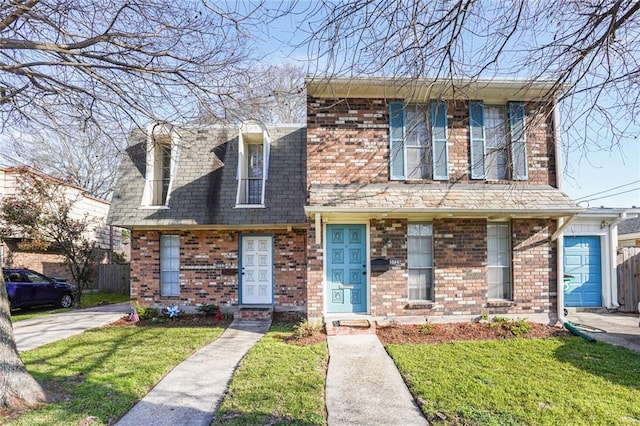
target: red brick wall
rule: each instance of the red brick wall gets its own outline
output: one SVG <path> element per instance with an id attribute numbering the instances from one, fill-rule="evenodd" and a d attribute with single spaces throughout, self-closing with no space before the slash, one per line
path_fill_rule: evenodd
<path id="1" fill-rule="evenodd" d="M 307 147 L 307 183 L 314 184 L 383 183 L 389 181 L 388 104 L 384 99 L 319 99 L 308 96 Z M 529 179 L 521 183 L 556 186 L 555 157 L 553 127 L 549 108 L 533 103 L 527 105 L 527 152 L 529 172 Z M 451 101 L 448 106 L 448 140 L 450 181 L 461 182 L 479 182 L 470 178 L 470 157 L 468 103 L 463 101 Z"/>
<path id="2" fill-rule="evenodd" d="M 315 99 L 309 96 L 307 106 L 307 184 L 338 184 L 384 182 L 388 181 L 388 118 L 387 105 L 384 100 L 348 99 L 339 101 L 323 99 Z"/>
<path id="3" fill-rule="evenodd" d="M 159 242 L 161 233 L 157 231 L 133 231 L 131 248 L 131 299 L 145 306 L 156 305 L 166 306 L 172 302 L 182 307 L 194 307 L 203 304 L 238 303 L 238 254 L 239 232 L 231 232 L 234 241 L 228 241 L 229 231 L 167 231 L 166 234 L 180 235 L 180 296 L 164 297 L 160 295 L 160 278 L 159 265 L 160 249 Z M 244 231 L 241 235 L 264 234 L 274 235 L 274 299 L 277 310 L 304 310 L 306 303 L 306 254 L 305 250 L 306 238 L 304 230 L 268 230 Z"/>
<path id="4" fill-rule="evenodd" d="M 512 248 L 513 301 L 489 302 L 487 298 L 487 237 L 487 221 L 483 219 L 437 219 L 433 221 L 434 267 L 434 301 L 408 303 L 407 248 L 406 241 L 407 221 L 402 219 L 370 220 L 370 259 L 382 258 L 399 260 L 399 264 L 393 265 L 385 272 L 372 272 L 370 279 L 370 311 L 372 316 L 426 316 L 430 317 L 472 315 L 470 316 L 511 314 L 525 316 L 529 314 L 555 314 L 556 298 L 556 243 L 549 241 L 549 237 L 555 230 L 555 222 L 551 220 L 517 219 L 511 222 Z M 315 244 L 315 225 L 310 221 L 307 253 L 312 258 L 308 265 L 308 316 L 317 318 L 322 317 L 324 306 L 322 248 Z"/>

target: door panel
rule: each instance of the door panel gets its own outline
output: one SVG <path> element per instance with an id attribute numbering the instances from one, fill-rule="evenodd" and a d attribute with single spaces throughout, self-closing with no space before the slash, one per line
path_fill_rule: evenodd
<path id="1" fill-rule="evenodd" d="M 327 254 L 325 275 L 327 284 L 327 312 L 332 313 L 367 312 L 367 288 L 366 265 L 367 256 L 366 251 L 366 225 L 327 225 L 326 231 L 327 245 Z"/>
<path id="2" fill-rule="evenodd" d="M 565 306 L 570 307 L 598 307 L 602 306 L 602 286 L 601 255 L 600 236 L 588 236 L 584 237 L 564 237 L 564 273 L 573 276 L 570 282 L 564 285 L 565 301 Z"/>
<path id="3" fill-rule="evenodd" d="M 246 304 L 273 304 L 273 245 L 271 236 L 242 236 L 241 303 Z"/>

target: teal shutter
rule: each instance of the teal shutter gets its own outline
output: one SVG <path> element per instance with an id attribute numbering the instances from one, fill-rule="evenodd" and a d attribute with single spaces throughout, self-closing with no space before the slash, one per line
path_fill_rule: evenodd
<path id="1" fill-rule="evenodd" d="M 447 129 L 447 106 L 445 102 L 441 101 L 435 101 L 431 103 L 431 127 L 433 154 L 433 180 L 448 180 L 449 176 L 448 169 Z"/>
<path id="2" fill-rule="evenodd" d="M 471 179 L 486 179 L 485 166 L 485 145 L 484 122 L 484 110 L 483 103 L 475 101 L 469 103 L 470 146 L 471 172 Z"/>
<path id="3" fill-rule="evenodd" d="M 390 148 L 389 152 L 390 176 L 390 180 L 406 180 L 405 167 L 405 151 L 404 130 L 405 120 L 404 113 L 405 107 L 404 102 L 398 101 L 389 102 L 389 132 Z"/>
<path id="4" fill-rule="evenodd" d="M 528 180 L 528 171 L 526 147 L 525 126 L 525 103 L 511 102 L 509 105 L 509 119 L 511 134 L 511 145 L 512 167 L 513 172 L 512 176 L 514 180 Z"/>

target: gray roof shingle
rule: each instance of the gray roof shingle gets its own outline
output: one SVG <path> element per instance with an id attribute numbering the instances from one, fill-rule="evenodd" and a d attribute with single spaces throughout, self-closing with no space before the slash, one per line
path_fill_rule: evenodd
<path id="1" fill-rule="evenodd" d="M 299 127 L 268 127 L 271 139 L 269 173 L 265 188 L 265 208 L 235 208 L 237 186 L 238 138 L 238 127 L 201 126 L 178 128 L 182 145 L 178 166 L 169 198 L 168 209 L 140 208 L 145 183 L 146 163 L 146 138 L 140 131 L 132 136 L 119 170 L 119 176 L 112 200 L 108 220 L 109 224 L 125 227 L 148 226 L 229 225 L 298 224 L 306 222 L 303 208 L 306 198 L 306 129 Z"/>
<path id="2" fill-rule="evenodd" d="M 459 184 L 453 183 L 431 184 L 410 184 L 391 182 L 386 184 L 316 185 L 310 187 L 310 210 L 313 211 L 313 207 L 321 207 L 341 209 L 349 209 L 401 211 L 464 211 L 475 210 L 479 212 L 502 211 L 510 211 L 515 213 L 540 212 L 576 213 L 582 210 L 563 192 L 550 186 L 516 184 L 510 185 L 477 183 L 479 184 Z"/>
<path id="3" fill-rule="evenodd" d="M 628 234 L 640 233 L 640 217 L 636 218 L 628 219 L 621 221 L 618 225 L 618 233 L 623 235 Z"/>

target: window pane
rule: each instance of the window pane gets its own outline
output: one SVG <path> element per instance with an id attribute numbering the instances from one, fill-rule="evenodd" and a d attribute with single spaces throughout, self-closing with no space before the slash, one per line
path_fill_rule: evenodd
<path id="1" fill-rule="evenodd" d="M 432 278 L 433 250 L 432 231 L 432 224 L 409 223 L 407 229 L 408 282 L 409 300 L 432 300 L 433 287 Z"/>
<path id="2" fill-rule="evenodd" d="M 179 274 L 180 264 L 179 241 L 179 235 L 162 235 L 160 239 L 160 266 L 161 272 L 160 276 L 161 286 L 161 296 L 175 296 L 179 295 Z"/>
<path id="3" fill-rule="evenodd" d="M 511 299 L 511 257 L 510 234 L 509 224 L 505 223 L 487 223 L 487 264 L 488 298 Z"/>
<path id="4" fill-rule="evenodd" d="M 430 269 L 416 270 L 409 270 L 409 300 L 432 300 L 432 270 Z"/>
<path id="5" fill-rule="evenodd" d="M 488 179 L 507 179 L 507 154 L 506 107 L 502 106 L 485 106 L 484 114 L 485 132 L 486 162 L 486 173 Z"/>

